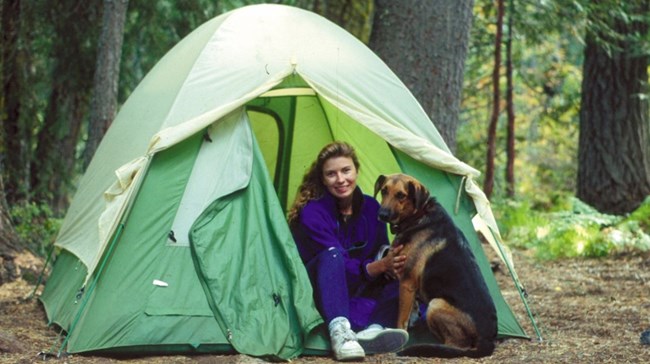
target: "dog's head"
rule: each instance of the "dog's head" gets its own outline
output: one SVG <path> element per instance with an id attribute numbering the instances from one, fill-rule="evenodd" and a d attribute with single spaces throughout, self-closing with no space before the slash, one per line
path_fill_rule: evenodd
<path id="1" fill-rule="evenodd" d="M 380 175 L 375 183 L 375 189 L 374 196 L 381 192 L 381 206 L 378 214 L 379 219 L 392 225 L 397 225 L 406 219 L 419 213 L 425 206 L 429 198 L 430 194 L 426 187 L 413 177 L 402 174 L 393 174 L 388 176 Z"/>

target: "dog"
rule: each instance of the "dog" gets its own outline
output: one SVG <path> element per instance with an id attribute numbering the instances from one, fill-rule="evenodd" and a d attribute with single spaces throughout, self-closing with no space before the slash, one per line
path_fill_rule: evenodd
<path id="1" fill-rule="evenodd" d="M 450 217 L 422 183 L 410 176 L 402 174 L 387 175 L 380 175 L 375 184 L 375 196 L 381 193 L 381 204 L 378 214 L 379 219 L 389 224 L 395 236 L 392 246 L 404 245 L 400 253 L 407 257 L 405 264 L 399 275 L 399 296 L 397 328 L 408 329 L 409 319 L 416 300 L 428 305 L 426 313 L 426 324 L 436 340 L 441 343 L 418 344 L 406 348 L 397 354 L 404 356 L 423 356 L 448 358 L 465 356 L 477 358 L 492 355 L 497 334 L 497 319 L 495 306 L 465 236 L 456 226 Z"/>

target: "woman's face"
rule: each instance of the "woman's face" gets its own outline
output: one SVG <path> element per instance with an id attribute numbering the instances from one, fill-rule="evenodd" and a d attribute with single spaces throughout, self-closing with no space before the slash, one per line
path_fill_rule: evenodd
<path id="1" fill-rule="evenodd" d="M 352 159 L 348 157 L 334 157 L 325 161 L 323 168 L 323 184 L 331 194 L 340 200 L 346 199 L 351 197 L 356 187 L 356 182 L 358 174 L 357 170 Z"/>

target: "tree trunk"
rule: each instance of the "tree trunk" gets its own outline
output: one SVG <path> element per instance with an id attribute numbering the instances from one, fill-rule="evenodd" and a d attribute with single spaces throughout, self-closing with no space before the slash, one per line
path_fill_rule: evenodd
<path id="1" fill-rule="evenodd" d="M 21 106 L 20 97 L 21 93 L 20 86 L 20 77 L 18 57 L 19 49 L 18 36 L 20 32 L 20 0 L 3 0 L 2 5 L 2 78 L 2 95 L 0 117 L 2 128 L 2 137 L 4 160 L 0 159 L 0 171 L 5 178 L 6 182 L 5 188 L 6 198 L 12 203 L 21 199 L 24 194 L 21 187 L 25 172 L 23 166 L 24 150 L 22 142 L 24 140 L 19 123 L 20 119 Z"/>
<path id="2" fill-rule="evenodd" d="M 48 203 L 57 214 L 63 213 L 67 209 L 71 182 L 72 178 L 76 175 L 76 145 L 79 139 L 80 131 L 83 118 L 88 107 L 83 95 L 61 87 L 61 85 L 54 85 L 50 96 L 43 126 L 38 135 L 38 145 L 35 153 L 35 157 L 31 164 L 32 200 Z M 51 152 L 54 150 L 59 151 L 55 154 Z"/>
<path id="3" fill-rule="evenodd" d="M 503 23 L 504 7 L 504 0 L 497 0 L 497 16 L 494 57 L 494 65 L 492 77 L 493 95 L 492 112 L 488 129 L 487 153 L 486 164 L 486 170 L 483 189 L 488 199 L 492 195 L 494 187 L 495 163 L 494 161 L 496 153 L 496 132 L 500 110 L 500 80 L 501 58 L 501 50 Z"/>
<path id="4" fill-rule="evenodd" d="M 506 192 L 508 197 L 515 197 L 515 172 L 514 168 L 515 160 L 515 112 L 514 108 L 513 83 L 512 47 L 512 33 L 514 10 L 514 5 L 513 0 L 509 0 L 508 15 L 508 34 L 506 42 L 506 73 L 507 85 L 506 94 L 507 116 L 507 147 L 506 184 Z"/>
<path id="5" fill-rule="evenodd" d="M 128 4 L 128 0 L 104 0 L 102 31 L 100 36 L 94 80 L 93 94 L 88 132 L 88 138 L 83 157 L 84 169 L 88 166 L 102 138 L 108 129 L 115 116 L 117 108 L 117 98 L 119 75 L 119 69 L 124 31 L 124 26 Z"/>
<path id="6" fill-rule="evenodd" d="M 59 0 L 50 10 L 53 29 L 52 50 L 52 72 L 51 89 L 42 126 L 37 135 L 37 144 L 31 164 L 32 200 L 48 203 L 57 214 L 64 212 L 68 205 L 68 199 L 72 186 L 71 182 L 78 172 L 76 148 L 80 138 L 81 126 L 88 112 L 92 87 L 93 69 L 97 58 L 96 53 L 97 31 L 95 31 L 99 11 L 95 10 L 101 6 L 100 0 L 87 0 L 80 3 L 76 0 Z"/>
<path id="7" fill-rule="evenodd" d="M 638 20 L 627 23 L 621 20 L 611 22 L 616 30 L 623 36 L 609 52 L 595 38 L 600 34 L 588 33 L 584 55 L 582 94 L 580 117 L 580 135 L 579 140 L 577 197 L 602 212 L 617 214 L 622 214 L 630 212 L 637 208 L 646 196 L 650 195 L 650 129 L 648 101 L 648 74 L 649 58 L 646 53 L 640 52 L 640 45 L 629 37 L 637 33 L 647 38 L 648 24 Z M 649 11 L 647 1 L 642 5 L 636 5 L 636 15 L 648 17 Z"/>
<path id="8" fill-rule="evenodd" d="M 370 40 L 370 48 L 375 51 L 408 87 L 430 117 L 452 152 L 456 150 L 456 131 L 459 119 L 465 62 L 469 41 L 469 36 L 472 20 L 473 0 L 417 0 L 409 1 L 377 0 L 373 28 Z"/>
<path id="9" fill-rule="evenodd" d="M 17 253 L 20 249 L 20 244 L 9 215 L 9 211 L 4 191 L 4 186 L 2 177 L 0 174 L 0 286 L 5 283 L 12 281 L 17 278 L 17 271 L 14 262 Z"/>

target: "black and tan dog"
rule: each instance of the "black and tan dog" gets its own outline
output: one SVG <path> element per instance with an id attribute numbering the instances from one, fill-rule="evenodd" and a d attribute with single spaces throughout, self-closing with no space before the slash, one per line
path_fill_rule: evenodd
<path id="1" fill-rule="evenodd" d="M 406 255 L 407 259 L 400 277 L 398 321 L 397 328 L 407 329 L 409 318 L 416 299 L 421 302 L 427 304 L 426 323 L 432 334 L 441 343 L 421 344 L 408 347 L 399 355 L 412 356 L 453 357 L 484 357 L 492 354 L 497 333 L 497 318 L 494 304 L 465 237 L 442 207 L 422 184 L 412 177 L 400 174 L 379 177 L 375 184 L 375 195 L 381 192 L 382 199 L 379 217 L 382 221 L 389 223 L 395 236 L 393 247 L 404 245 L 400 254 Z"/>

